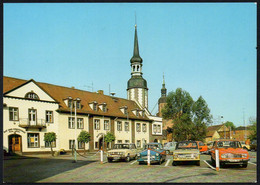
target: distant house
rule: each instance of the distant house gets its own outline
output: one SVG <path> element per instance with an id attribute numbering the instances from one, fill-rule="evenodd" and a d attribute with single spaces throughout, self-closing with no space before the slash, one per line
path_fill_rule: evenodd
<path id="1" fill-rule="evenodd" d="M 214 140 L 225 138 L 225 134 L 227 139 L 228 139 L 230 135 L 229 128 L 227 127 L 223 124 L 220 125 L 217 125 L 211 126 L 207 128 L 207 132 L 205 142 L 216 141 Z"/>
<path id="2" fill-rule="evenodd" d="M 234 131 L 231 132 L 233 140 L 234 139 L 238 139 L 236 140 L 249 142 L 251 141 L 247 138 L 250 136 L 251 132 L 251 126 L 246 126 L 248 127 L 242 126 L 237 127 Z"/>

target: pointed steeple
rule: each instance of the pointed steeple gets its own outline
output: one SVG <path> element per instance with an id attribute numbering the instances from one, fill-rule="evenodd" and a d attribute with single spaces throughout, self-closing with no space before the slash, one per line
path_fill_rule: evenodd
<path id="1" fill-rule="evenodd" d="M 130 63 L 137 62 L 142 63 L 142 59 L 139 54 L 138 38 L 137 35 L 137 25 L 135 25 L 135 32 L 134 43 L 134 47 L 133 56 L 130 61 L 132 62 Z"/>
<path id="2" fill-rule="evenodd" d="M 165 82 L 164 75 L 163 73 L 163 82 L 161 92 L 161 97 L 166 97 L 167 90 L 165 86 Z"/>

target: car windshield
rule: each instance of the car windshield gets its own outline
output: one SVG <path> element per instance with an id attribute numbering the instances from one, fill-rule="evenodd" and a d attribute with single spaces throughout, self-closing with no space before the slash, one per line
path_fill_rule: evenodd
<path id="1" fill-rule="evenodd" d="M 129 144 L 115 144 L 114 147 L 114 149 L 129 149 Z"/>
<path id="2" fill-rule="evenodd" d="M 242 148 L 240 142 L 236 141 L 219 141 L 217 144 L 218 148 Z"/>
<path id="3" fill-rule="evenodd" d="M 145 144 L 145 149 L 149 149 L 148 148 L 155 150 L 162 149 L 161 146 L 162 145 L 156 144 L 147 144 L 146 146 Z"/>
<path id="4" fill-rule="evenodd" d="M 189 141 L 185 142 L 178 142 L 176 148 L 177 149 L 198 149 L 198 146 L 196 142 L 194 141 Z"/>

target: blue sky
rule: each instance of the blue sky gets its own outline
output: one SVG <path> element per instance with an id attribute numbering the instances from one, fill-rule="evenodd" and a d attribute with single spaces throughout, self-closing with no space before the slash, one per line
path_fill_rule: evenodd
<path id="1" fill-rule="evenodd" d="M 189 92 L 195 101 L 201 95 L 207 102 L 216 123 L 221 120 L 217 118 L 222 115 L 225 121 L 231 121 L 236 125 L 243 125 L 243 108 L 246 125 L 250 117 L 256 118 L 256 3 L 107 3 L 42 3 L 18 3 L 4 4 L 4 75 L 24 79 L 32 79 L 43 82 L 91 91 L 92 82 L 94 91 L 102 89 L 105 94 L 109 94 L 109 83 L 111 91 L 116 92 L 116 97 L 127 98 L 126 88 L 130 75 L 130 62 L 133 52 L 135 16 L 136 11 L 140 55 L 143 59 L 143 76 L 147 81 L 149 90 L 148 95 L 149 110 L 154 114 L 158 111 L 157 105 L 162 85 L 162 77 L 164 72 L 167 91 L 174 91 L 179 87 Z"/>

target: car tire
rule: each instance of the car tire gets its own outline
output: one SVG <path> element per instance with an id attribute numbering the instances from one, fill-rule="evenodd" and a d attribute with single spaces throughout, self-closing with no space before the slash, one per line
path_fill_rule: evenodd
<path id="1" fill-rule="evenodd" d="M 130 162 L 130 160 L 131 160 L 129 155 L 128 155 L 125 160 L 127 161 L 125 162 Z"/>
<path id="2" fill-rule="evenodd" d="M 110 158 L 107 159 L 109 163 L 112 162 L 112 159 L 108 159 Z"/>
<path id="3" fill-rule="evenodd" d="M 198 166 L 200 166 L 200 161 L 197 161 L 196 164 Z"/>
<path id="4" fill-rule="evenodd" d="M 144 163 L 140 161 L 139 164 L 140 165 Z"/>
<path id="5" fill-rule="evenodd" d="M 247 162 L 242 164 L 242 168 L 247 168 L 248 164 Z"/>
<path id="6" fill-rule="evenodd" d="M 177 166 L 177 162 L 175 161 L 173 161 L 172 164 L 173 166 Z"/>
<path id="7" fill-rule="evenodd" d="M 161 165 L 163 161 L 162 157 L 161 157 L 158 163 L 160 165 Z"/>
<path id="8" fill-rule="evenodd" d="M 214 160 L 211 155 L 211 158 L 212 167 L 213 166 L 217 165 L 216 164 L 215 160 Z"/>

